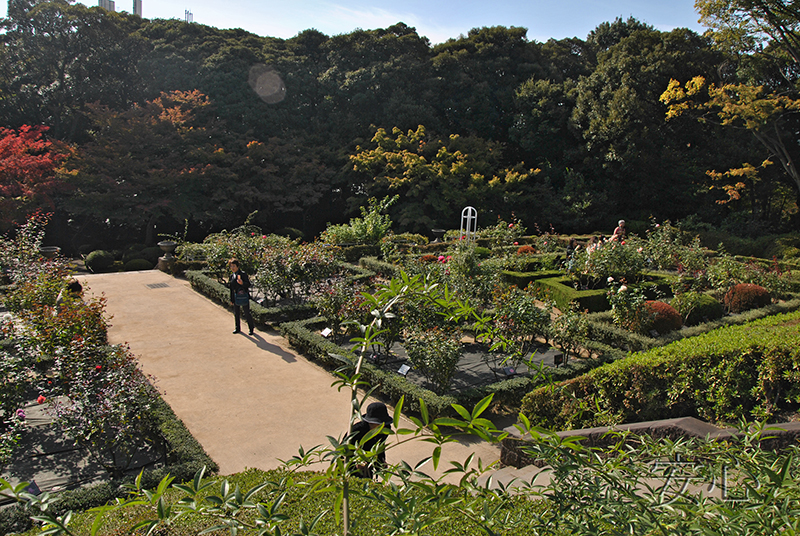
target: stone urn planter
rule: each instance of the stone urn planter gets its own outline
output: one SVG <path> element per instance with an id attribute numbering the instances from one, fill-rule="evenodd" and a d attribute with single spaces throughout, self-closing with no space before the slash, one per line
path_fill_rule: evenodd
<path id="1" fill-rule="evenodd" d="M 435 238 L 433 242 L 437 243 L 441 242 L 444 235 L 446 231 L 445 229 L 430 229 L 433 234 Z"/>
<path id="2" fill-rule="evenodd" d="M 157 269 L 164 272 L 172 273 L 176 258 L 173 254 L 177 246 L 177 243 L 173 241 L 167 240 L 166 241 L 162 241 L 157 244 L 165 254 L 165 255 L 159 258 L 158 262 Z"/>
<path id="3" fill-rule="evenodd" d="M 173 257 L 173 254 L 178 244 L 175 241 L 162 241 L 157 244 L 161 250 L 165 252 L 164 256 L 168 259 Z"/>
<path id="4" fill-rule="evenodd" d="M 56 246 L 39 246 L 39 252 L 44 258 L 49 259 L 53 259 L 60 251 L 60 247 Z"/>

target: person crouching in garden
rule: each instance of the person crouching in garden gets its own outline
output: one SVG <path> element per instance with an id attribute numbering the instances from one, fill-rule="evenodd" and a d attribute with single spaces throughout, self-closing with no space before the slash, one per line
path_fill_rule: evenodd
<path id="1" fill-rule="evenodd" d="M 235 326 L 234 334 L 240 333 L 240 316 L 243 311 L 249 328 L 249 334 L 253 336 L 254 330 L 254 325 L 250 311 L 249 302 L 250 298 L 249 293 L 250 283 L 248 275 L 240 269 L 239 262 L 236 258 L 229 261 L 229 267 L 232 273 L 229 280 L 230 296 L 230 301 L 234 308 Z"/>
<path id="2" fill-rule="evenodd" d="M 383 469 L 386 465 L 386 457 L 385 452 L 382 447 L 386 440 L 387 435 L 391 432 L 391 425 L 393 420 L 389 414 L 386 405 L 380 402 L 374 402 L 369 405 L 365 414 L 362 415 L 362 420 L 354 424 L 348 437 L 348 443 L 352 445 L 358 445 L 365 436 L 372 430 L 379 427 L 383 423 L 384 427 L 382 431 L 362 444 L 361 448 L 366 451 L 372 450 L 376 445 L 380 443 L 381 448 L 377 456 L 377 460 L 371 464 L 357 467 L 357 475 L 363 478 L 372 479 L 374 469 Z"/>

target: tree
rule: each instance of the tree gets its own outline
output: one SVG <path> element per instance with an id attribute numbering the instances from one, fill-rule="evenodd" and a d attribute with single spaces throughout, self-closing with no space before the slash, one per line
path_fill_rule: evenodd
<path id="1" fill-rule="evenodd" d="M 787 54 L 795 64 L 800 63 L 800 7 L 795 1 L 775 0 L 695 0 L 695 7 L 701 15 L 700 22 L 711 29 L 715 42 L 725 49 L 736 54 L 769 53 L 771 43 L 778 45 L 771 51 L 780 50 Z"/>
<path id="2" fill-rule="evenodd" d="M 456 222 L 462 208 L 467 205 L 490 210 L 502 205 L 510 213 L 515 207 L 501 202 L 504 197 L 514 197 L 514 192 L 536 175 L 536 170 L 516 169 L 504 169 L 500 166 L 501 152 L 499 145 L 476 137 L 462 137 L 454 134 L 445 140 L 429 136 L 424 126 L 420 125 L 415 131 L 410 130 L 405 134 L 396 127 L 390 136 L 384 129 L 378 129 L 371 141 L 372 148 L 360 147 L 351 158 L 355 170 L 371 178 L 365 185 L 366 191 L 377 198 L 398 192 L 404 202 L 391 212 L 392 219 L 405 229 L 422 232 L 448 221 Z"/>
<path id="3" fill-rule="evenodd" d="M 648 28 L 635 30 L 605 51 L 598 52 L 598 65 L 591 75 L 581 79 L 577 86 L 575 104 L 571 119 L 584 142 L 585 155 L 580 170 L 583 174 L 601 178 L 598 190 L 607 192 L 613 206 L 607 208 L 642 219 L 653 213 L 662 214 L 666 217 L 681 217 L 692 210 L 686 195 L 694 190 L 692 182 L 699 174 L 695 164 L 709 153 L 708 135 L 689 120 L 667 125 L 661 118 L 666 109 L 658 99 L 670 78 L 687 78 L 695 73 L 713 71 L 719 58 L 705 39 L 686 29 L 663 33 Z"/>
<path id="4" fill-rule="evenodd" d="M 51 125 L 55 138 L 81 139 L 85 126 L 81 114 L 86 103 L 97 102 L 110 106 L 126 106 L 138 99 L 139 76 L 136 67 L 146 48 L 146 42 L 133 35 L 141 19 L 78 4 L 72 5 L 64 0 L 10 0 L 8 18 L 0 20 L 3 61 L 0 70 L 0 112 L 6 124 L 39 123 Z"/>
<path id="5" fill-rule="evenodd" d="M 203 211 L 214 199 L 208 186 L 209 181 L 235 182 L 235 175 L 222 173 L 211 162 L 203 161 L 203 145 L 208 143 L 209 130 L 198 119 L 199 112 L 210 104 L 208 99 L 198 92 L 175 92 L 120 113 L 101 105 L 89 105 L 89 114 L 93 126 L 94 140 L 84 146 L 65 163 L 65 175 L 75 188 L 63 205 L 72 214 L 108 228 L 121 228 L 130 231 L 145 231 L 145 242 L 153 243 L 155 226 L 161 218 L 183 219 L 202 216 Z M 224 205 L 215 210 L 226 210 Z"/>
<path id="6" fill-rule="evenodd" d="M 68 149 L 65 145 L 44 139 L 44 135 L 49 127 L 24 125 L 17 130 L 0 128 L 0 231 L 5 231 L 15 222 L 20 222 L 28 215 L 41 208 L 54 209 L 52 195 L 67 189 L 65 182 L 57 175 L 56 170 L 67 155 Z"/>

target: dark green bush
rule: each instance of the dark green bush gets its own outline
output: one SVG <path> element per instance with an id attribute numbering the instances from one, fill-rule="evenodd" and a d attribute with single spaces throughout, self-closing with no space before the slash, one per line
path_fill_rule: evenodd
<path id="1" fill-rule="evenodd" d="M 379 274 L 383 277 L 389 279 L 399 276 L 401 270 L 400 266 L 378 260 L 375 256 L 371 256 L 369 257 L 362 257 L 359 261 L 360 266 L 373 272 Z"/>
<path id="2" fill-rule="evenodd" d="M 100 273 L 109 271 L 114 264 L 114 255 L 110 252 L 103 250 L 95 250 L 87 255 L 84 262 L 87 269 L 94 273 Z"/>
<path id="3" fill-rule="evenodd" d="M 736 285 L 727 292 L 724 298 L 724 304 L 727 310 L 732 313 L 739 313 L 747 310 L 761 308 L 771 303 L 771 298 L 768 291 L 763 287 L 753 284 L 740 283 Z"/>
<path id="4" fill-rule="evenodd" d="M 130 260 L 123 265 L 123 271 L 131 271 L 150 270 L 154 268 L 154 265 L 149 261 L 143 258 L 139 258 Z"/>
<path id="5" fill-rule="evenodd" d="M 722 304 L 712 296 L 707 294 L 688 293 L 684 295 L 676 296 L 670 303 L 679 313 L 684 319 L 686 326 L 692 326 L 697 325 L 703 322 L 713 321 L 723 317 L 724 311 Z"/>
<path id="6" fill-rule="evenodd" d="M 476 246 L 474 250 L 474 254 L 480 259 L 484 259 L 488 258 L 492 256 L 492 254 L 491 250 L 485 247 L 480 246 Z"/>

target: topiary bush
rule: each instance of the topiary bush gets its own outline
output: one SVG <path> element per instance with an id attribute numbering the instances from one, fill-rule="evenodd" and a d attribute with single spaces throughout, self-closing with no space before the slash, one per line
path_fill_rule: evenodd
<path id="1" fill-rule="evenodd" d="M 670 304 L 681 316 L 686 326 L 694 326 L 706 322 L 717 320 L 724 316 L 724 309 L 722 304 L 712 296 L 708 294 L 693 292 L 688 292 L 673 298 Z"/>
<path id="2" fill-rule="evenodd" d="M 154 268 L 154 264 L 146 259 L 140 258 L 130 260 L 123 265 L 123 271 L 133 271 L 150 270 Z"/>
<path id="3" fill-rule="evenodd" d="M 771 303 L 771 298 L 769 292 L 763 287 L 753 284 L 740 283 L 736 285 L 727 292 L 724 298 L 724 304 L 726 309 L 732 313 L 739 313 L 744 311 L 763 307 Z"/>
<path id="4" fill-rule="evenodd" d="M 668 333 L 682 328 L 682 321 L 680 313 L 674 308 L 665 302 L 659 301 L 646 301 L 646 308 L 653 317 L 651 328 L 661 334 Z"/>
<path id="5" fill-rule="evenodd" d="M 86 268 L 95 273 L 100 273 L 109 271 L 114 263 L 114 255 L 108 251 L 102 250 L 95 250 L 87 255 L 84 261 Z"/>
<path id="6" fill-rule="evenodd" d="M 527 255 L 534 254 L 536 253 L 536 249 L 529 245 L 523 245 L 518 248 L 516 252 L 519 255 Z"/>

